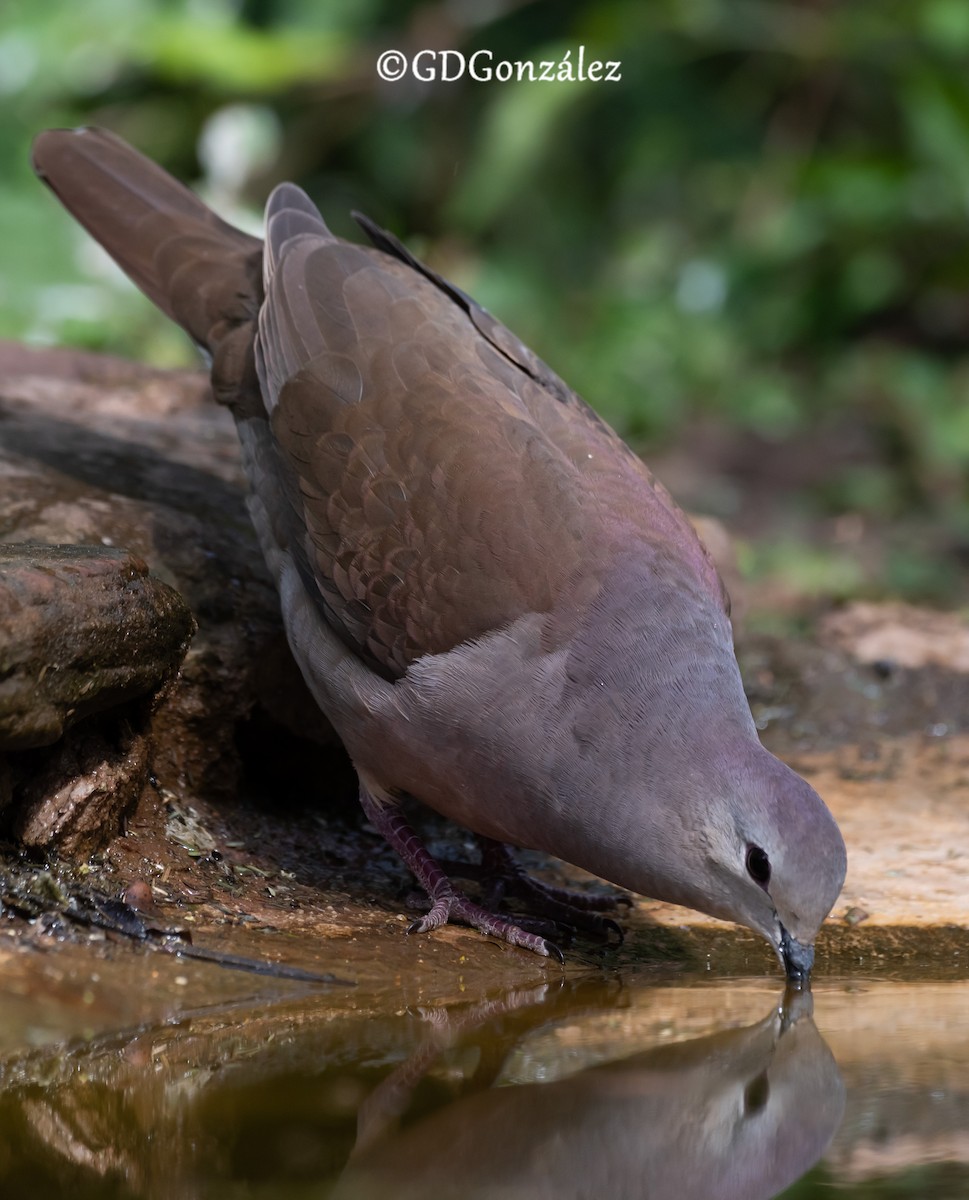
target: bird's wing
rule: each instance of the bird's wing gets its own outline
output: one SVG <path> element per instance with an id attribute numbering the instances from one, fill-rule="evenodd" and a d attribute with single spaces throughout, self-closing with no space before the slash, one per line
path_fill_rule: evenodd
<path id="1" fill-rule="evenodd" d="M 616 505 L 626 504 L 628 521 L 663 540 L 688 532 L 700 561 L 705 557 L 683 517 L 619 440 L 579 400 L 569 400 L 518 360 L 529 354 L 522 346 L 512 357 L 481 330 L 457 292 L 399 258 L 335 239 L 299 190 L 287 185 L 269 200 L 264 264 L 266 298 L 260 316 L 256 360 L 274 437 L 298 485 L 290 489 L 300 558 L 307 566 L 327 620 L 366 661 L 388 678 L 398 678 L 414 660 L 503 627 L 527 612 L 549 612 L 572 591 L 576 600 L 608 550 L 603 532 Z"/>
<path id="2" fill-rule="evenodd" d="M 522 385 L 521 392 L 524 401 L 549 438 L 569 457 L 584 462 L 585 468 L 598 476 L 598 487 L 603 491 L 603 475 L 610 474 L 620 508 L 629 506 L 630 476 L 637 477 L 633 492 L 645 483 L 654 495 L 646 497 L 641 517 L 652 538 L 663 537 L 678 545 L 699 576 L 702 583 L 729 614 L 729 597 L 710 555 L 664 486 L 652 476 L 645 464 L 585 400 L 576 393 L 537 355 L 474 299 L 417 259 L 395 236 L 358 211 L 353 216 L 375 246 L 417 271 L 453 300 L 467 315 L 482 337 L 538 386 Z"/>
<path id="3" fill-rule="evenodd" d="M 600 425 L 610 433 L 615 443 L 629 452 L 624 443 L 605 424 L 594 410 L 564 383 L 562 379 L 510 331 L 466 293 L 418 260 L 395 235 L 384 229 L 363 214 L 354 211 L 354 217 L 374 246 L 409 266 L 434 284 L 464 310 L 478 331 L 500 352 L 563 404 L 583 411 L 592 423 Z"/>

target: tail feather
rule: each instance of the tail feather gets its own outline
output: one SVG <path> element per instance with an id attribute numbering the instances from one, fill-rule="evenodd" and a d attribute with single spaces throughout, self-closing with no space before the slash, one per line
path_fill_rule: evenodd
<path id="1" fill-rule="evenodd" d="M 156 164 L 107 131 L 93 128 L 48 130 L 37 136 L 31 149 L 34 169 L 72 215 L 100 243 L 144 293 L 198 343 L 214 354 L 219 337 L 242 322 L 254 320 L 262 296 L 261 277 L 262 243 L 221 220 L 200 199 Z"/>

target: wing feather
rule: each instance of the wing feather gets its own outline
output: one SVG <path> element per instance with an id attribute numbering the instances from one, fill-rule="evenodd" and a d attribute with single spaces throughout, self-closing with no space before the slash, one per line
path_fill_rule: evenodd
<path id="1" fill-rule="evenodd" d="M 685 545 L 687 567 L 719 595 L 719 580 L 685 518 L 620 439 L 536 357 L 465 295 L 417 263 L 387 234 L 374 250 L 341 242 L 317 222 L 290 190 L 270 221 L 256 359 L 274 437 L 293 474 L 294 535 L 308 580 L 327 619 L 372 667 L 393 680 L 422 655 L 440 653 L 533 612 L 550 612 L 577 589 L 591 602 L 596 572 L 607 567 L 612 543 L 625 534 L 655 542 L 671 539 Z"/>

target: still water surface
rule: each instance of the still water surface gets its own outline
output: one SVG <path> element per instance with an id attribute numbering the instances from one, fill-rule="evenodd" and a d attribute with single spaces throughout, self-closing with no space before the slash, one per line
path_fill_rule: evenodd
<path id="1" fill-rule="evenodd" d="M 969 983 L 903 983 L 820 979 L 812 996 L 786 996 L 773 979 L 718 981 L 599 974 L 441 1005 L 395 1006 L 392 990 L 378 1002 L 351 989 L 269 988 L 260 981 L 210 1003 L 186 1002 L 129 1026 L 125 1008 L 100 1013 L 90 994 L 0 995 L 0 1195 L 92 1197 L 366 1200 L 567 1200 L 578 1198 L 725 1199 L 969 1197 Z"/>

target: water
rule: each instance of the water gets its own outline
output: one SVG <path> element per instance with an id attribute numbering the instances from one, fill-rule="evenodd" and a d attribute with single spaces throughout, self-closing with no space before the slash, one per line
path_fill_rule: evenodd
<path id="1" fill-rule="evenodd" d="M 41 956 L 40 976 L 29 952 L 4 963 L 5 994 L 0 999 L 0 1194 L 87 1197 L 368 1200 L 531 1200 L 605 1197 L 662 1200 L 845 1197 L 969 1197 L 969 982 L 914 983 L 819 979 L 812 995 L 785 996 L 776 979 L 719 980 L 598 973 L 438 1004 L 402 1004 L 399 986 L 379 993 L 263 981 L 204 965 L 123 954 L 94 963 L 78 949 Z"/>

